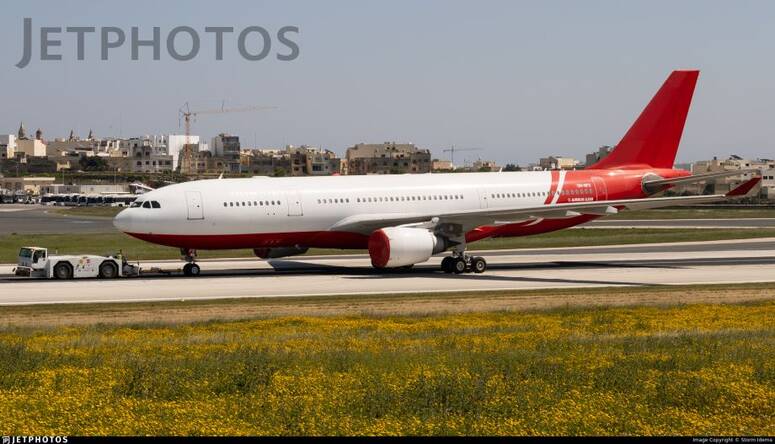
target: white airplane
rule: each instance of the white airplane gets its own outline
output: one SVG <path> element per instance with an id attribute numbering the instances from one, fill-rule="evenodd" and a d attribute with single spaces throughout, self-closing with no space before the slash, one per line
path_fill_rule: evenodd
<path id="1" fill-rule="evenodd" d="M 748 173 L 739 171 L 692 176 L 686 171 L 672 169 L 698 75 L 698 71 L 673 71 L 611 154 L 585 170 L 448 174 L 215 179 L 176 184 L 148 191 L 115 217 L 114 224 L 121 231 L 148 242 L 180 248 L 185 259 L 184 274 L 199 275 L 200 267 L 195 263 L 196 249 L 252 249 L 259 258 L 274 258 L 302 254 L 312 248 L 368 249 L 374 268 L 409 267 L 428 260 L 431 256 L 451 249 L 451 254 L 443 259 L 441 269 L 447 273 L 485 272 L 486 260 L 466 254 L 468 244 L 484 238 L 533 235 L 563 229 L 627 209 L 645 209 L 712 202 L 746 195 L 761 179 L 754 177 L 726 195 L 675 197 L 653 197 L 658 193 L 676 185 Z"/>

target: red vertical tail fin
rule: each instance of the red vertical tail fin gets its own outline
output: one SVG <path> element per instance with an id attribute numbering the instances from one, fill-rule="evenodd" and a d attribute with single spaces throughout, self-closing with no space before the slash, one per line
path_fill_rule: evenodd
<path id="1" fill-rule="evenodd" d="M 625 168 L 631 165 L 648 165 L 655 168 L 672 168 L 675 158 L 699 73 L 699 70 L 684 70 L 672 72 L 659 90 L 624 136 L 611 154 L 588 168 L 597 169 Z"/>

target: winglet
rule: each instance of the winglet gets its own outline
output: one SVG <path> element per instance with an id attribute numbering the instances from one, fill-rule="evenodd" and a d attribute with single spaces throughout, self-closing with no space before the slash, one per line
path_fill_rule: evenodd
<path id="1" fill-rule="evenodd" d="M 761 180 L 761 177 L 755 177 L 743 183 L 726 194 L 725 197 L 739 197 L 747 195 Z"/>

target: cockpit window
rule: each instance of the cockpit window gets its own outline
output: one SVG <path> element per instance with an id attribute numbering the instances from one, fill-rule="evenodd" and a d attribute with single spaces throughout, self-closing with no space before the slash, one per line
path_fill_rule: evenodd
<path id="1" fill-rule="evenodd" d="M 160 208 L 160 206 L 159 202 L 155 201 L 151 201 L 151 204 L 152 208 L 156 208 L 156 209 Z"/>
<path id="2" fill-rule="evenodd" d="M 151 208 L 151 206 L 150 201 L 145 201 L 142 206 L 142 208 Z"/>
<path id="3" fill-rule="evenodd" d="M 130 208 L 135 208 L 140 207 L 143 203 L 143 201 L 135 200 L 130 204 Z"/>

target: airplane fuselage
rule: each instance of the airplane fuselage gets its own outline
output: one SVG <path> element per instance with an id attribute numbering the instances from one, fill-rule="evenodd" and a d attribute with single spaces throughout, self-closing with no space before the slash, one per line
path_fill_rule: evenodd
<path id="1" fill-rule="evenodd" d="M 133 236 L 154 243 L 188 249 L 224 249 L 288 247 L 292 246 L 353 249 L 366 249 L 368 234 L 332 230 L 333 226 L 345 218 L 362 215 L 386 216 L 484 209 L 531 207 L 555 204 L 646 197 L 641 184 L 645 176 L 671 178 L 689 174 L 678 170 L 646 168 L 641 169 L 438 174 L 404 175 L 303 177 L 272 178 L 262 177 L 195 181 L 168 186 L 145 194 L 137 200 L 136 206 L 122 211 L 116 219 L 116 227 Z M 584 215 L 565 219 L 530 218 L 474 227 L 466 232 L 466 241 L 471 242 L 487 237 L 528 235 L 557 230 L 589 221 L 596 216 Z"/>

